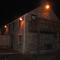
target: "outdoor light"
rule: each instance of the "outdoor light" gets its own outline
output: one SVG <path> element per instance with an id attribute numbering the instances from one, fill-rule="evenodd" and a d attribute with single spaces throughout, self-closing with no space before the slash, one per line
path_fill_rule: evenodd
<path id="1" fill-rule="evenodd" d="M 5 32 L 8 32 L 8 26 L 6 25 L 4 26 Z"/>
<path id="2" fill-rule="evenodd" d="M 7 28 L 7 25 L 5 25 L 4 28 Z"/>
<path id="3" fill-rule="evenodd" d="M 20 17 L 19 20 L 22 21 L 23 19 L 24 18 Z"/>
<path id="4" fill-rule="evenodd" d="M 50 5 L 48 4 L 44 7 L 47 9 L 51 8 L 50 7 Z"/>

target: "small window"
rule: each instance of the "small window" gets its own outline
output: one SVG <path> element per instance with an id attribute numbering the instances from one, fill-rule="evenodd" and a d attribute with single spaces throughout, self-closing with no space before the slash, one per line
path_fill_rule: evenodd
<path id="1" fill-rule="evenodd" d="M 37 19 L 37 15 L 32 14 L 31 17 L 32 20 L 36 20 Z"/>

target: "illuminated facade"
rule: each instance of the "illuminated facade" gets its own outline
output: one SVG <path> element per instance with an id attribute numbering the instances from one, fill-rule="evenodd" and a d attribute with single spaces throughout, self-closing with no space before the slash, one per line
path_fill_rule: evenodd
<path id="1" fill-rule="evenodd" d="M 14 42 L 11 44 L 11 48 L 12 47 L 16 49 L 21 53 L 38 53 L 42 50 L 45 50 L 50 49 L 48 50 L 53 49 L 58 49 L 60 46 L 60 40 L 59 42 L 60 38 L 60 22 L 56 15 L 54 13 L 52 9 L 52 7 L 48 2 L 44 2 L 46 3 L 40 4 L 42 5 L 33 10 L 29 12 L 18 18 L 12 22 L 8 24 L 7 25 L 9 29 L 9 32 L 8 33 L 10 34 L 11 42 Z M 6 26 L 5 27 L 6 29 Z"/>

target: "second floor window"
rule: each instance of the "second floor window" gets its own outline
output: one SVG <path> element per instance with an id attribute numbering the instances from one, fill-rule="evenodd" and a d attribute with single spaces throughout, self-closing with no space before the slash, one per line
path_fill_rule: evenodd
<path id="1" fill-rule="evenodd" d="M 29 22 L 29 31 L 31 32 L 35 32 L 36 31 L 37 21 L 37 15 L 32 14 L 31 16 L 31 20 Z"/>
<path id="2" fill-rule="evenodd" d="M 36 20 L 37 19 L 37 15 L 32 14 L 31 17 L 32 20 Z"/>

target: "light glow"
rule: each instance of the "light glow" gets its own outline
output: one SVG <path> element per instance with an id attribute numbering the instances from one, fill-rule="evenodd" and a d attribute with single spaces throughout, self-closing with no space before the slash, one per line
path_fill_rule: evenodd
<path id="1" fill-rule="evenodd" d="M 4 28 L 7 28 L 7 25 L 5 25 Z"/>
<path id="2" fill-rule="evenodd" d="M 24 18 L 20 17 L 19 20 L 22 21 L 23 19 Z"/>
<path id="3" fill-rule="evenodd" d="M 25 20 L 21 21 L 21 26 L 20 27 L 22 32 L 24 29 L 25 21 L 23 21 Z"/>
<path id="4" fill-rule="evenodd" d="M 5 32 L 8 32 L 8 26 L 6 25 L 3 27 L 5 28 Z"/>
<path id="5" fill-rule="evenodd" d="M 50 5 L 48 4 L 44 7 L 47 9 L 51 8 L 50 7 Z"/>

